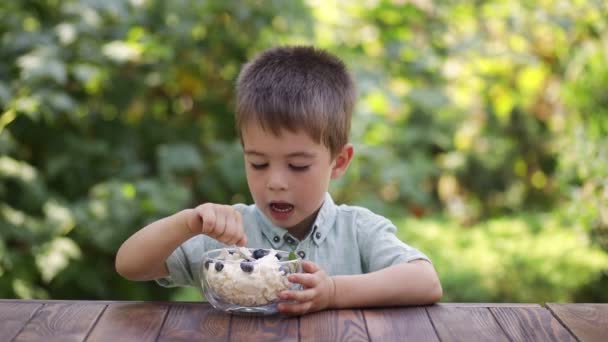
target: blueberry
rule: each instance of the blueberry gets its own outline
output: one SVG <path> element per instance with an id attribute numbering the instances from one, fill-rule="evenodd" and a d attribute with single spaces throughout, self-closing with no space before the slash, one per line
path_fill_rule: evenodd
<path id="1" fill-rule="evenodd" d="M 254 269 L 254 265 L 250 262 L 248 262 L 244 261 L 240 263 L 240 267 L 244 272 L 251 273 Z"/>
<path id="2" fill-rule="evenodd" d="M 263 257 L 268 254 L 269 254 L 269 251 L 264 249 L 257 249 L 253 251 L 252 255 L 255 259 L 259 259 Z"/>
<path id="3" fill-rule="evenodd" d="M 209 268 L 209 266 L 212 262 L 212 260 L 206 260 L 204 264 L 205 269 L 208 270 Z"/>
<path id="4" fill-rule="evenodd" d="M 283 275 L 287 275 L 287 274 L 291 273 L 291 270 L 288 265 L 281 265 L 279 269 L 279 271 L 283 273 Z"/>
<path id="5" fill-rule="evenodd" d="M 220 271 L 224 268 L 224 264 L 222 262 L 218 261 L 215 264 L 215 269 L 218 273 Z"/>

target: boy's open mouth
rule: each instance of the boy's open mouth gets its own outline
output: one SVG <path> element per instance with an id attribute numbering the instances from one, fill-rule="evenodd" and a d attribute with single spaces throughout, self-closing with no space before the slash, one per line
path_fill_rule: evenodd
<path id="1" fill-rule="evenodd" d="M 271 210 L 278 212 L 284 213 L 289 212 L 292 210 L 293 210 L 294 206 L 291 204 L 283 202 L 271 202 L 270 205 Z"/>

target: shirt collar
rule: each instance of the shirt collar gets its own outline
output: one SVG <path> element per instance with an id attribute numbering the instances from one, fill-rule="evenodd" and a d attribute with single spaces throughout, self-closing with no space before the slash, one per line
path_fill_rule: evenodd
<path id="1" fill-rule="evenodd" d="M 310 234 L 307 238 L 311 238 L 318 246 L 325 240 L 328 235 L 330 231 L 334 226 L 338 210 L 330 194 L 326 193 L 324 202 L 318 214 Z"/>
<path id="2" fill-rule="evenodd" d="M 326 192 L 325 198 L 310 232 L 305 239 L 311 239 L 316 245 L 320 245 L 325 239 L 332 228 L 336 219 L 337 212 L 337 208 L 330 194 Z M 287 230 L 283 228 L 274 225 L 256 205 L 256 211 L 259 224 L 263 233 L 274 249 L 280 249 L 285 243 L 285 239 L 291 237 Z"/>

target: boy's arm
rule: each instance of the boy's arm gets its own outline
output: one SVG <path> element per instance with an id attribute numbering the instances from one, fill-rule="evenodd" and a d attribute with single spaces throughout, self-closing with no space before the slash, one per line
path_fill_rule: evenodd
<path id="1" fill-rule="evenodd" d="M 416 260 L 411 262 L 394 265 L 375 272 L 359 275 L 347 275 L 330 277 L 313 262 L 303 262 L 303 273 L 289 275 L 289 281 L 301 284 L 305 287 L 302 291 L 286 290 L 279 294 L 281 299 L 295 301 L 291 303 L 280 303 L 278 308 L 282 313 L 290 315 L 298 315 L 330 308 L 342 308 L 415 305 L 431 304 L 439 301 L 442 295 L 442 289 L 435 271 L 431 263 L 423 260 Z"/>
<path id="2" fill-rule="evenodd" d="M 330 303 L 330 307 L 337 308 L 369 307 L 378 306 L 422 305 L 435 303 L 439 301 L 442 295 L 442 288 L 434 268 L 430 262 L 423 260 L 416 260 L 411 262 L 394 265 L 381 270 L 366 274 L 338 276 L 332 277 L 335 289 L 333 299 Z"/>
<path id="3" fill-rule="evenodd" d="M 166 260 L 177 247 L 185 241 L 197 235 L 190 230 L 187 224 L 188 214 L 187 209 L 156 221 L 146 226 L 138 231 L 122 244 L 116 255 L 116 269 L 119 274 L 130 280 L 137 280 L 142 281 L 155 279 L 167 276 L 169 274 L 165 264 Z"/>
<path id="4" fill-rule="evenodd" d="M 116 254 L 116 268 L 118 273 L 129 280 L 154 280 L 169 275 L 165 262 L 175 249 L 187 240 L 199 234 L 204 234 L 223 243 L 244 246 L 248 240 L 243 231 L 241 215 L 233 206 L 210 203 L 205 203 L 193 209 L 185 209 L 175 214 L 156 221 L 146 226 L 137 232 L 124 242 Z"/>

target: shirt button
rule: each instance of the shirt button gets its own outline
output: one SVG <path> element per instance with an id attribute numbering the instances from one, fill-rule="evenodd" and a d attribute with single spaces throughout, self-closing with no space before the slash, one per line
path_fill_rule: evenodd
<path id="1" fill-rule="evenodd" d="M 321 238 L 321 233 L 320 232 L 316 232 L 315 236 L 317 239 Z"/>
<path id="2" fill-rule="evenodd" d="M 280 240 L 281 239 L 277 236 L 276 235 L 273 239 L 274 242 L 279 242 Z"/>
<path id="3" fill-rule="evenodd" d="M 286 240 L 288 243 L 293 245 L 295 242 L 291 237 L 287 237 Z"/>
<path id="4" fill-rule="evenodd" d="M 303 259 L 305 258 L 306 254 L 304 251 L 300 251 L 296 253 Z"/>

